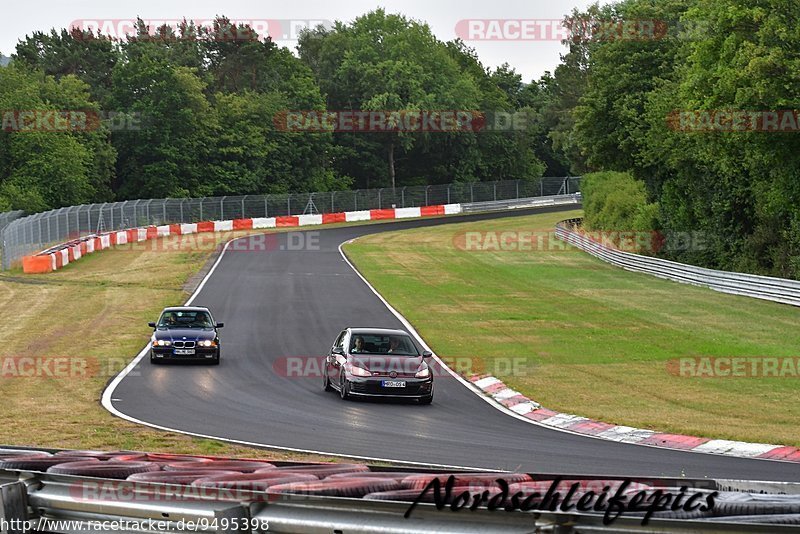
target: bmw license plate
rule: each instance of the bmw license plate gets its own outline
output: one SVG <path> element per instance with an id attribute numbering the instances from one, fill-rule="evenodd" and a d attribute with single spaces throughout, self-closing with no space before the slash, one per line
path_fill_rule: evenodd
<path id="1" fill-rule="evenodd" d="M 382 387 L 393 388 L 401 388 L 406 387 L 406 382 L 404 381 L 399 381 L 385 380 L 381 382 Z"/>
<path id="2" fill-rule="evenodd" d="M 176 355 L 194 355 L 195 353 L 195 349 L 174 349 L 175 356 Z"/>

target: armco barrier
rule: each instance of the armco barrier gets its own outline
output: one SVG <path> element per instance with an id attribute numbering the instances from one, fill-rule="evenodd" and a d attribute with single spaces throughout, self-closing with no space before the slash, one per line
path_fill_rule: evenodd
<path id="1" fill-rule="evenodd" d="M 174 224 L 131 229 L 124 231 L 90 235 L 50 248 L 35 255 L 23 257 L 23 272 L 30 274 L 39 274 L 53 271 L 79 259 L 85 254 L 108 248 L 114 245 L 161 238 L 170 236 L 206 232 L 217 232 L 253 229 L 309 226 L 342 222 L 397 219 L 398 218 L 421 217 L 461 213 L 462 207 L 458 204 L 421 207 L 419 208 L 399 208 L 325 214 L 240 219 L 221 221 L 207 221 L 189 224 Z"/>
<path id="2" fill-rule="evenodd" d="M 639 272 L 670 280 L 709 288 L 716 291 L 767 300 L 796 306 L 800 306 L 800 281 L 741 273 L 723 271 L 704 268 L 618 250 L 597 242 L 580 230 L 581 219 L 569 219 L 556 225 L 556 237 L 606 262 L 630 271 Z"/>
<path id="3" fill-rule="evenodd" d="M 172 532 L 305 533 L 356 532 L 425 534 L 429 533 L 630 532 L 791 532 L 794 512 L 800 504 L 800 483 L 679 477 L 627 477 L 545 473 L 469 472 L 431 467 L 389 467 L 276 461 L 251 476 L 227 470 L 252 467 L 254 461 L 125 451 L 57 451 L 0 447 L 0 510 L 5 532 Z M 281 470 L 311 482 L 292 485 L 275 484 L 272 474 Z M 217 464 L 225 475 L 206 478 L 203 472 L 217 472 Z M 499 478 L 508 484 L 507 496 L 501 496 Z M 176 472 L 169 466 L 196 464 Z M 439 490 L 427 488 L 433 479 L 439 481 Z M 67 462 L 78 457 L 90 458 L 78 464 Z M 382 493 L 380 487 L 407 488 Z M 336 465 L 348 475 L 334 475 Z M 634 492 L 643 498 L 634 505 Z M 260 483 L 242 483 L 255 477 Z M 451 476 L 452 491 L 445 489 Z M 646 510 L 653 516 L 643 520 Z"/>

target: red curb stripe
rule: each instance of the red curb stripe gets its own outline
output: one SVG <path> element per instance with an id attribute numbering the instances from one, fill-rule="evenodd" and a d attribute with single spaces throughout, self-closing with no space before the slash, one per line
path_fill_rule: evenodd
<path id="1" fill-rule="evenodd" d="M 500 382 L 493 384 L 483 388 L 483 391 L 487 393 L 495 393 L 507 388 L 507 387 L 504 383 Z"/>
<path id="2" fill-rule="evenodd" d="M 709 438 L 705 438 L 692 436 L 661 433 L 656 433 L 639 443 L 668 448 L 685 450 L 692 449 L 709 441 Z"/>
<path id="3" fill-rule="evenodd" d="M 253 228 L 253 223 L 252 219 L 234 219 L 232 226 L 233 230 L 244 230 Z"/>
<path id="4" fill-rule="evenodd" d="M 567 429 L 578 433 L 590 435 L 596 435 L 616 426 L 612 424 L 591 420 L 581 421 L 567 427 Z"/>
<path id="5" fill-rule="evenodd" d="M 205 232 L 214 232 L 214 222 L 212 221 L 203 221 L 205 222 L 201 222 L 197 223 L 197 231 L 198 233 Z"/>
<path id="6" fill-rule="evenodd" d="M 540 408 L 530 412 L 523 415 L 523 417 L 534 420 L 539 421 L 549 418 L 553 416 L 557 415 L 557 413 L 548 409 L 544 408 Z"/>
<path id="7" fill-rule="evenodd" d="M 276 217 L 276 227 L 290 227 L 299 226 L 299 218 L 296 216 L 285 216 L 283 217 Z"/>
<path id="8" fill-rule="evenodd" d="M 759 458 L 789 461 L 796 462 L 800 462 L 800 449 L 795 447 L 785 446 L 783 447 L 778 447 L 756 457 Z"/>
<path id="9" fill-rule="evenodd" d="M 181 226 L 181 224 L 171 224 L 169 225 L 170 231 L 170 235 L 182 235 Z"/>
<path id="10" fill-rule="evenodd" d="M 509 407 L 514 406 L 521 403 L 530 402 L 530 399 L 520 394 L 521 395 L 516 395 L 507 399 L 500 401 L 504 406 Z"/>
<path id="11" fill-rule="evenodd" d="M 431 216 L 444 215 L 444 205 L 437 205 L 435 206 L 424 206 L 420 208 L 421 216 Z"/>
<path id="12" fill-rule="evenodd" d="M 372 220 L 395 219 L 395 209 L 375 209 L 370 211 L 370 219 Z"/>
<path id="13" fill-rule="evenodd" d="M 322 215 L 323 224 L 336 223 L 342 223 L 346 222 L 346 215 L 343 211 L 339 213 L 335 213 L 325 214 Z"/>

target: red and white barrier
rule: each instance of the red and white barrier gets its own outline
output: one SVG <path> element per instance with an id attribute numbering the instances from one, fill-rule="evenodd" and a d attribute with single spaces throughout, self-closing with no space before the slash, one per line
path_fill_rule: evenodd
<path id="1" fill-rule="evenodd" d="M 38 254 L 23 258 L 23 272 L 28 273 L 44 273 L 53 271 L 81 258 L 84 254 L 88 254 L 114 246 L 173 236 L 207 232 L 227 232 L 239 230 L 310 226 L 339 223 L 414 218 L 457 214 L 462 212 L 460 203 L 444 205 L 404 208 L 377 209 L 325 214 L 309 214 L 293 216 L 254 218 L 152 226 L 87 236 L 52 248 Z"/>

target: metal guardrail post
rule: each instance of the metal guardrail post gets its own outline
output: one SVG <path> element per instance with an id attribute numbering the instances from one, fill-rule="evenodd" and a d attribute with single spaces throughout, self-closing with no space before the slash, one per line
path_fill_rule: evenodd
<path id="1" fill-rule="evenodd" d="M 25 534 L 26 530 L 25 522 L 28 518 L 27 492 L 25 484 L 19 480 L 15 482 L 10 482 L 0 485 L 0 520 L 7 530 L 2 531 L 8 534 Z"/>

